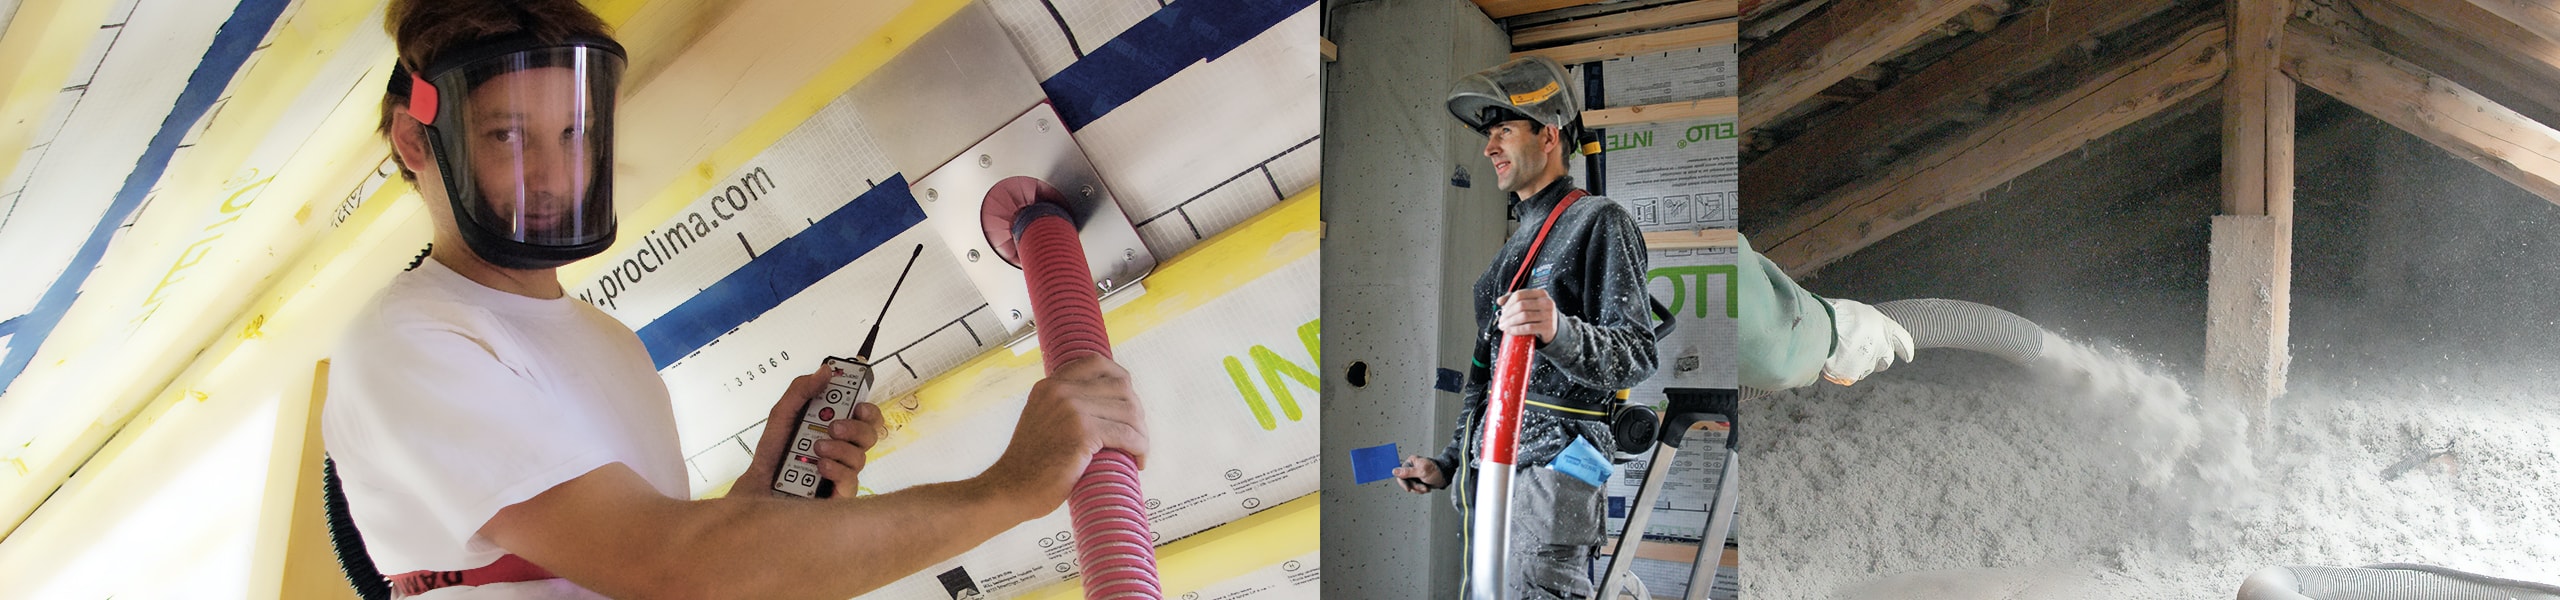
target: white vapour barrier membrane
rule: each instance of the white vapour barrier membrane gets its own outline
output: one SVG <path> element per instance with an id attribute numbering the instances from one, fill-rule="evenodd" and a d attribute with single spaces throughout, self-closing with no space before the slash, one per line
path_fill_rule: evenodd
<path id="1" fill-rule="evenodd" d="M 154 2 L 151 11 L 136 10 L 135 2 L 116 7 L 72 71 L 45 124 L 41 125 L 0 195 L 0 256 L 8 256 L 0 271 L 0 320 L 28 313 L 68 264 L 126 181 L 121 175 L 136 163 L 186 84 L 195 62 L 169 58 L 202 56 L 215 38 L 216 30 L 202 24 L 223 22 L 237 2 Z M 66 130 L 80 133 L 68 139 L 58 135 Z M 126 51 L 109 52 L 121 44 Z"/>
<path id="2" fill-rule="evenodd" d="M 1162 544 L 1317 491 L 1316 353 L 1318 255 L 1311 253 L 1180 315 L 1115 342 L 1116 360 L 1130 366 L 1137 393 L 1146 400 L 1153 446 L 1143 478 L 1150 521 Z M 1040 367 L 1035 359 L 1003 356 L 1014 365 L 978 373 L 982 396 L 959 406 L 885 404 L 891 423 L 902 423 L 881 442 L 892 450 L 865 468 L 863 480 L 867 491 L 884 492 L 972 475 L 996 461 Z M 1068 517 L 1062 509 L 1001 534 L 978 549 L 880 590 L 883 597 L 921 597 L 942 592 L 935 576 L 963 572 L 989 594 L 1010 595 L 1065 581 L 1076 569 Z"/>
<path id="3" fill-rule="evenodd" d="M 171 168 L 127 223 L 127 230 L 143 231 L 137 243 L 116 245 L 111 257 L 149 262 L 141 280 L 112 281 L 100 276 L 84 286 L 84 291 L 104 291 L 82 308 L 132 316 L 111 330 L 90 332 L 60 331 L 80 336 L 48 346 L 72 356 L 67 362 L 85 373 L 62 383 L 69 386 L 131 373 L 125 357 L 178 340 L 200 339 L 223 323 L 194 318 L 197 311 L 228 315 L 244 308 L 253 299 L 238 292 L 232 273 L 277 267 L 282 261 L 275 238 L 288 232 L 307 233 L 323 226 L 319 220 L 282 218 L 304 205 L 306 189 L 276 189 L 275 180 L 289 164 L 314 165 L 337 159 L 315 155 L 313 139 L 356 88 L 377 86 L 389 67 L 374 60 L 391 51 L 387 38 L 356 35 L 319 69 L 309 87 L 292 96 L 264 137 L 228 173 L 208 172 L 203 162 L 193 162 L 195 145 L 228 102 L 228 93 L 181 139 L 170 160 Z M 11 389 L 10 402 L 0 406 L 0 438 L 31 436 L 65 412 L 86 416 L 96 406 L 71 402 L 28 403 L 15 400 L 66 393 L 31 381 L 24 390 Z M 162 187 L 211 184 L 218 179 L 219 201 L 198 203 L 176 200 L 152 212 Z M 365 14 L 358 27 L 379 30 L 381 13 L 378 8 Z M 381 182 L 379 172 L 355 192 L 368 195 Z M 243 73 L 260 67 L 260 53 L 248 57 Z M 55 233 L 68 236 L 86 234 L 86 229 L 60 228 Z M 343 216 L 333 215 L 327 222 L 333 225 Z M 162 317 L 166 308 L 177 318 Z"/>
<path id="4" fill-rule="evenodd" d="M 1738 63 L 1733 45 L 1709 46 L 1601 61 L 1603 93 L 1612 106 L 1638 106 L 1737 95 Z"/>
<path id="5" fill-rule="evenodd" d="M 1184 600 L 1312 600 L 1321 597 L 1321 552 L 1310 552 L 1277 564 L 1264 567 L 1240 576 L 1174 597 Z"/>
<path id="6" fill-rule="evenodd" d="M 1738 200 L 1737 123 L 1727 118 L 1635 124 L 1603 128 L 1600 183 L 1609 198 L 1621 204 L 1645 232 L 1736 229 Z M 1662 407 L 1665 387 L 1730 389 L 1737 386 L 1736 251 L 1730 248 L 1650 251 L 1647 291 L 1672 311 L 1678 325 L 1671 335 L 1657 342 L 1657 373 L 1631 390 L 1631 400 Z M 1721 45 L 1607 60 L 1572 67 L 1586 87 L 1595 64 L 1604 107 L 1647 105 L 1735 95 L 1737 76 L 1733 46 Z M 1698 428 L 1690 432 L 1666 477 L 1644 536 L 1654 539 L 1721 546 L 1725 540 L 1701 541 L 1717 486 L 1723 480 L 1724 432 Z M 1609 532 L 1619 535 L 1650 458 L 1648 454 L 1621 466 L 1608 486 Z M 1639 558 L 1631 568 L 1655 597 L 1678 598 L 1685 594 L 1692 564 Z M 1734 598 L 1734 568 L 1718 567 L 1717 590 L 1706 597 Z M 1589 160 L 1569 161 L 1579 182 L 1590 184 Z"/>

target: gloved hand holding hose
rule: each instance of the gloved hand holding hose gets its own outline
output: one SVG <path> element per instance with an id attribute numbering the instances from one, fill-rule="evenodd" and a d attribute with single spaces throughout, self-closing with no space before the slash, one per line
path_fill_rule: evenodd
<path id="1" fill-rule="evenodd" d="M 1831 354 L 1822 365 L 1822 378 L 1840 385 L 1851 385 L 1891 366 L 1896 358 L 1904 362 L 1912 361 L 1914 351 L 1914 343 L 1911 335 L 1903 326 L 1868 304 L 1842 299 L 1825 299 L 1831 308 L 1836 344 Z"/>

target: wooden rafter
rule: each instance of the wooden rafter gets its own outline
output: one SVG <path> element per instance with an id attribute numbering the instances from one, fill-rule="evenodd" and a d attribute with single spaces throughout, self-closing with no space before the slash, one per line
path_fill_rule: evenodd
<path id="1" fill-rule="evenodd" d="M 1653 251 L 1736 247 L 1739 239 L 1737 231 L 1732 229 L 1705 229 L 1685 231 L 1663 231 L 1647 232 L 1643 235 L 1648 250 Z"/>
<path id="2" fill-rule="evenodd" d="M 1806 22 L 1802 22 L 1742 59 L 1741 81 L 1749 82 L 1741 99 L 1740 120 L 1745 129 L 1758 126 L 1913 41 L 1975 4 L 1977 0 L 1861 0 L 1839 3 Z"/>
<path id="3" fill-rule="evenodd" d="M 2472 3 L 2477 6 L 2501 17 L 2545 39 L 2560 40 L 2560 6 L 2547 2 L 2512 0 L 2489 0 Z"/>
<path id="4" fill-rule="evenodd" d="M 1790 216 L 1751 232 L 1752 238 L 1768 245 L 1764 254 L 1794 275 L 1807 273 L 1936 214 L 1976 201 L 1983 192 L 2085 143 L 2201 93 L 2221 80 L 2228 63 L 2226 27 L 2217 22 L 2189 29 L 2159 49 L 2124 60 L 2084 80 L 2083 84 L 2032 104 L 2000 113 L 1980 128 L 1924 154 L 1906 158 L 1891 169 L 1815 199 Z"/>
<path id="5" fill-rule="evenodd" d="M 1512 44 L 1516 48 L 1575 42 L 1625 33 L 1700 23 L 1735 17 L 1737 9 L 1737 0 L 1689 0 L 1684 2 L 1521 29 L 1512 34 Z"/>
<path id="6" fill-rule="evenodd" d="M 1778 217 L 1798 199 L 1845 183 L 1865 169 L 1860 155 L 1892 144 L 1910 132 L 1925 129 L 1976 102 L 1983 93 L 2053 62 L 2085 41 L 2123 27 L 2170 6 L 2171 0 L 2057 0 L 2047 7 L 2052 18 L 2018 19 L 1858 104 L 1830 116 L 1742 167 L 1743 196 L 1753 199 L 1744 205 L 1743 220 L 1752 221 Z"/>
<path id="7" fill-rule="evenodd" d="M 1635 35 L 1601 39 L 1572 45 L 1515 52 L 1513 58 L 1534 55 L 1546 56 L 1562 64 L 1572 64 L 1598 61 L 1637 55 L 1733 43 L 1736 39 L 1736 25 L 1730 21 Z"/>
<path id="8" fill-rule="evenodd" d="M 1735 112 L 1737 101 L 1734 97 L 1718 97 L 1650 105 L 1597 109 L 1583 112 L 1584 125 L 1588 127 L 1603 127 L 1732 116 Z"/>
<path id="9" fill-rule="evenodd" d="M 2527 117 L 2423 68 L 2314 25 L 2296 21 L 2289 24 L 2281 68 L 2294 79 L 2440 147 L 2548 201 L 2560 205 L 2560 131 Z"/>
<path id="10" fill-rule="evenodd" d="M 2473 2 L 2466 0 L 2361 0 L 2359 12 L 2376 26 L 2371 29 L 2382 49 L 2546 124 L 2560 125 L 2560 40 L 2546 37 L 2483 6 L 2514 4 L 2510 2 Z M 2511 11 L 2533 16 L 2539 11 L 2511 7 Z"/>
<path id="11" fill-rule="evenodd" d="M 1475 4 L 1488 16 L 1496 19 L 1592 4 L 1601 0 L 1475 0 Z"/>

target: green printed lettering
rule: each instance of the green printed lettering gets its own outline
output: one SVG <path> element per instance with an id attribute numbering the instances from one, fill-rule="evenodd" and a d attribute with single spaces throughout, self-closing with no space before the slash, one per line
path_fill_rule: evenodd
<path id="1" fill-rule="evenodd" d="M 1687 283 L 1683 278 L 1694 279 L 1697 283 L 1697 292 L 1695 296 L 1695 317 L 1704 318 L 1708 315 L 1707 276 L 1721 274 L 1726 280 L 1724 305 L 1726 316 L 1730 318 L 1738 318 L 1738 286 L 1734 284 L 1734 278 L 1738 272 L 1734 265 L 1702 265 L 1696 266 L 1656 268 L 1648 271 L 1648 282 L 1654 279 L 1668 279 L 1672 285 L 1673 293 L 1670 307 L 1672 314 L 1679 314 L 1681 308 L 1690 305 L 1693 297 L 1688 291 Z"/>
<path id="2" fill-rule="evenodd" d="M 1266 403 L 1252 384 L 1250 378 L 1237 358 L 1231 356 L 1223 358 L 1223 365 L 1246 402 L 1248 408 L 1262 428 L 1268 431 L 1276 429 L 1276 423 Z"/>
<path id="3" fill-rule="evenodd" d="M 1653 133 L 1650 129 L 1643 131 L 1609 134 L 1605 151 L 1615 151 L 1648 147 L 1652 146 Z"/>
<path id="4" fill-rule="evenodd" d="M 1248 349 L 1247 355 L 1251 357 L 1285 416 L 1291 421 L 1302 421 L 1304 414 L 1282 376 L 1320 393 L 1320 380 L 1310 368 L 1287 360 L 1265 346 L 1257 344 Z M 1223 357 L 1222 364 L 1257 421 L 1264 430 L 1276 430 L 1277 422 L 1263 396 L 1254 385 L 1239 357 Z M 1309 321 L 1298 328 L 1298 334 L 1316 370 L 1321 368 L 1320 351 L 1321 319 Z"/>

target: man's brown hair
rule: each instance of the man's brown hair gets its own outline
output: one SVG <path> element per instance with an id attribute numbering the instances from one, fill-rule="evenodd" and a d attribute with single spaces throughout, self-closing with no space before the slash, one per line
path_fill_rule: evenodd
<path id="1" fill-rule="evenodd" d="M 385 16 L 385 30 L 394 40 L 400 66 L 413 73 L 436 60 L 440 54 L 472 40 L 528 31 L 542 41 L 556 43 L 577 36 L 610 38 L 609 28 L 602 19 L 575 0 L 391 0 Z M 388 138 L 394 119 L 404 110 L 409 100 L 406 94 L 385 92 L 377 132 Z M 403 178 L 414 182 L 415 175 L 402 166 Z M 392 89 L 403 89 L 405 85 L 393 84 Z"/>

